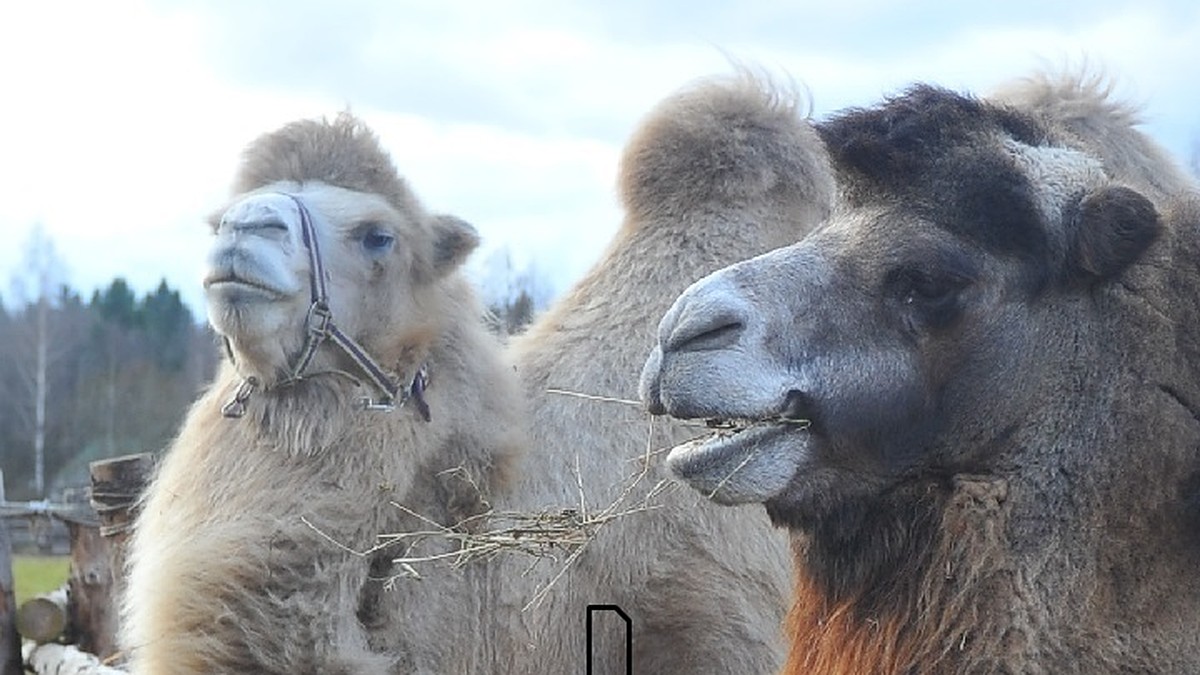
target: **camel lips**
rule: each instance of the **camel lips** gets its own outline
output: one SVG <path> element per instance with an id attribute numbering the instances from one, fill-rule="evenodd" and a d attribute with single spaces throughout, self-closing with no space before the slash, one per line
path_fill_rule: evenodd
<path id="1" fill-rule="evenodd" d="M 740 418 L 710 418 L 705 420 L 705 426 L 712 432 L 691 439 L 673 447 L 670 452 L 681 456 L 730 438 L 751 430 L 785 427 L 789 427 L 797 431 L 805 431 L 812 428 L 811 420 L 790 418 L 783 415 L 777 415 L 760 419 Z"/>
<path id="2" fill-rule="evenodd" d="M 667 455 L 666 465 L 675 477 L 718 503 L 726 505 L 766 501 L 784 489 L 793 476 L 807 460 L 810 443 L 806 432 L 795 433 L 797 429 L 806 429 L 774 419 L 752 422 L 741 420 L 734 422 L 717 421 L 724 427 L 715 429 L 710 433 L 673 447 Z"/>
<path id="3" fill-rule="evenodd" d="M 811 427 L 812 423 L 811 419 L 790 417 L 785 414 L 781 414 L 758 419 L 742 418 L 710 418 L 705 420 L 705 426 L 715 431 L 714 437 L 734 435 L 755 427 L 778 425 L 796 427 L 801 430 Z"/>

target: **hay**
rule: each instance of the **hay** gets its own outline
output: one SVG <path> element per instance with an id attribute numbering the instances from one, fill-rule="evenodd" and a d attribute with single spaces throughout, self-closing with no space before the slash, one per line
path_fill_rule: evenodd
<path id="1" fill-rule="evenodd" d="M 536 590 L 524 609 L 536 606 L 606 526 L 624 518 L 653 511 L 661 507 L 655 500 L 665 491 L 677 485 L 666 479 L 659 480 L 639 499 L 633 499 L 634 492 L 648 475 L 654 456 L 671 448 L 653 448 L 653 422 L 647 417 L 647 441 L 643 453 L 629 459 L 642 467 L 628 478 L 613 503 L 599 510 L 588 508 L 577 456 L 574 473 L 578 497 L 578 504 L 557 506 L 534 512 L 497 511 L 489 508 L 484 512 L 451 525 L 444 525 L 397 502 L 391 504 L 427 527 L 413 531 L 379 535 L 377 544 L 364 551 L 352 550 L 302 517 L 303 522 L 328 542 L 353 555 L 364 557 L 388 549 L 401 549 L 391 563 L 401 571 L 383 580 L 388 589 L 403 580 L 419 580 L 440 566 L 456 569 L 478 562 L 486 562 L 506 554 L 526 555 L 532 560 L 526 574 L 542 561 L 561 565 L 554 576 Z M 548 393 L 578 397 L 591 401 L 641 407 L 640 402 L 558 390 L 548 390 Z M 426 544 L 449 545 L 449 550 L 427 554 L 418 553 Z M 466 471 L 459 467 L 442 473 L 453 474 L 475 485 Z"/>

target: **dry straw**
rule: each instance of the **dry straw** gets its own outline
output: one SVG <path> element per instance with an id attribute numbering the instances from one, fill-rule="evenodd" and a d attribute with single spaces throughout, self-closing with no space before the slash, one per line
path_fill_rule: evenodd
<path id="1" fill-rule="evenodd" d="M 536 606 L 606 526 L 623 518 L 652 511 L 661 507 L 656 501 L 661 494 L 676 485 L 665 479 L 660 480 L 639 497 L 633 495 L 649 473 L 653 455 L 666 450 L 653 448 L 653 424 L 647 419 L 647 440 L 644 453 L 632 460 L 640 464 L 640 469 L 628 478 L 616 499 L 606 507 L 598 510 L 588 507 L 577 456 L 574 473 L 579 503 L 530 513 L 492 510 L 488 504 L 486 511 L 448 526 L 392 501 L 395 507 L 428 527 L 412 531 L 381 535 L 376 545 L 365 551 L 350 549 L 306 520 L 306 524 L 332 544 L 356 556 L 367 556 L 383 550 L 396 549 L 400 552 L 391 562 L 401 571 L 385 580 L 389 586 L 403 579 L 421 579 L 423 572 L 439 565 L 460 568 L 474 562 L 490 560 L 502 554 L 523 554 L 532 557 L 530 568 L 546 560 L 560 565 L 554 576 L 536 590 L 524 609 Z M 640 402 L 552 389 L 548 393 L 576 397 L 596 402 L 640 406 Z M 416 553 L 428 543 L 450 545 L 447 551 L 427 554 Z M 445 472 L 474 484 L 466 471 L 456 467 Z"/>

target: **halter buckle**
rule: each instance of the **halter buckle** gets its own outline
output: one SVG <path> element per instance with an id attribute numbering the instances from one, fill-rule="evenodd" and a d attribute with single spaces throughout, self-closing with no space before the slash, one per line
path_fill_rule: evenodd
<path id="1" fill-rule="evenodd" d="M 358 407 L 364 411 L 381 412 L 389 413 L 395 410 L 397 407 L 395 400 L 387 397 L 376 400 L 366 396 L 358 398 Z"/>
<path id="2" fill-rule="evenodd" d="M 324 299 L 318 299 L 313 301 L 308 310 L 306 318 L 306 331 L 311 338 L 319 342 L 329 339 L 332 333 L 333 318 L 331 309 Z"/>

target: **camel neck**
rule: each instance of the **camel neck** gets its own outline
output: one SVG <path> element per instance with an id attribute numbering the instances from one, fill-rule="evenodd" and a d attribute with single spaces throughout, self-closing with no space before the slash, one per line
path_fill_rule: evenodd
<path id="1" fill-rule="evenodd" d="M 1015 597 L 1013 568 L 1002 543 L 1006 514 L 1007 485 L 1002 481 L 961 480 L 938 508 L 938 519 L 927 529 L 927 539 L 910 542 L 906 563 L 883 571 L 861 587 L 837 592 L 814 570 L 811 539 L 799 534 L 793 544 L 797 567 L 793 606 L 785 626 L 792 646 L 784 675 L 861 672 L 894 675 L 914 673 L 958 673 L 988 663 L 999 664 L 1001 655 L 1021 650 L 1013 643 L 1028 631 L 1019 630 L 1020 615 L 1003 600 Z"/>

